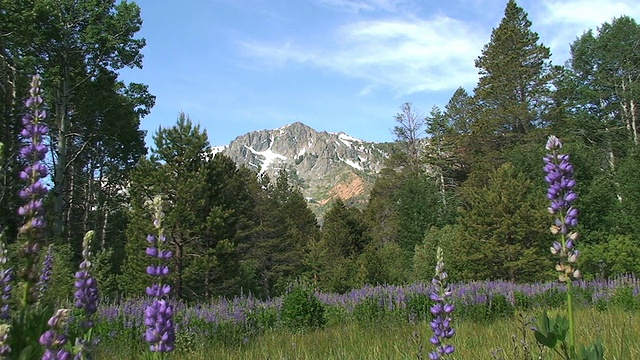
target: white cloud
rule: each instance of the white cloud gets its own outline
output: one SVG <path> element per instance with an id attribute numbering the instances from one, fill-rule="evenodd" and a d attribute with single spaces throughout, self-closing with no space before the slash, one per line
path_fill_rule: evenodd
<path id="1" fill-rule="evenodd" d="M 587 0 L 555 1 L 545 0 L 544 5 L 547 10 L 547 15 L 540 20 L 544 24 L 554 24 L 558 23 L 569 24 L 575 24 L 587 28 L 597 26 L 614 18 L 623 15 L 628 15 L 634 17 L 640 16 L 640 2 L 634 1 L 594 0 Z"/>
<path id="2" fill-rule="evenodd" d="M 366 11 L 369 12 L 378 10 L 391 11 L 395 11 L 398 4 L 402 2 L 402 0 L 316 0 L 319 5 L 345 12 L 358 13 Z"/>
<path id="3" fill-rule="evenodd" d="M 391 88 L 398 95 L 408 94 L 428 90 L 432 91 L 453 89 L 475 83 L 477 79 L 477 72 L 472 61 L 479 55 L 487 34 L 472 30 L 466 23 L 444 16 L 427 20 L 417 19 L 362 21 L 339 28 L 325 44 L 300 45 L 290 42 L 279 44 L 252 42 L 240 43 L 249 54 L 265 61 L 271 66 L 283 66 L 292 63 L 305 64 L 334 71 L 349 77 L 363 79 L 367 81 L 360 93 L 365 94 L 381 87 Z"/>
<path id="4" fill-rule="evenodd" d="M 627 15 L 640 20 L 640 3 L 636 0 L 571 0 L 565 1 L 545 0 L 537 12 L 531 18 L 535 27 L 541 28 L 541 38 L 552 50 L 557 62 L 562 62 L 569 58 L 569 49 L 571 44 L 588 29 L 596 29 L 606 22 L 610 22 L 614 18 Z"/>

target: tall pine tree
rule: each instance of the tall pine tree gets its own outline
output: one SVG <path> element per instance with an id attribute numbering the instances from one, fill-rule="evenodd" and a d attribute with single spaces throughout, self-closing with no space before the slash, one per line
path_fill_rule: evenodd
<path id="1" fill-rule="evenodd" d="M 508 1 L 501 24 L 492 31 L 490 42 L 483 47 L 482 54 L 475 62 L 480 78 L 474 92 L 477 114 L 472 126 L 472 140 L 476 150 L 474 162 L 482 162 L 487 161 L 494 166 L 503 162 L 501 152 L 522 141 L 526 134 L 545 123 L 545 115 L 550 99 L 550 85 L 553 78 L 553 72 L 549 61 L 550 50 L 538 42 L 538 34 L 531 30 L 531 23 L 526 12 L 512 0 Z"/>

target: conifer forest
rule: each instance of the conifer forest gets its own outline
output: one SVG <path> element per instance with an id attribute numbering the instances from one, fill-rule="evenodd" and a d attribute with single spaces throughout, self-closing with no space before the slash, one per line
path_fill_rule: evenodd
<path id="1" fill-rule="evenodd" d="M 622 16 L 576 35 L 567 64 L 552 64 L 550 50 L 533 30 L 527 12 L 513 0 L 505 1 L 504 14 L 474 62 L 480 77 L 472 92 L 458 87 L 444 107 L 434 106 L 425 117 L 408 102 L 388 115 L 395 139 L 365 205 L 335 198 L 319 222 L 286 170 L 273 178 L 236 163 L 221 152 L 212 157 L 207 132 L 181 111 L 172 125 L 155 130 L 148 148 L 140 124 L 154 106 L 156 98 L 145 84 L 122 82 L 118 71 L 129 67 L 144 72 L 141 8 L 133 1 L 97 0 L 0 0 L 0 347 L 0 359 L 238 358 L 373 359 L 377 358 L 482 359 L 640 359 L 638 339 L 640 299 L 640 179 L 640 26 L 633 17 Z M 290 344 L 289 338 L 338 331 L 370 339 L 374 328 L 408 329 L 401 353 L 360 351 L 336 353 L 337 340 L 315 353 Z M 468 338 L 499 331 L 508 322 L 514 326 L 484 351 Z M 612 319 L 627 314 L 597 334 L 588 320 L 596 316 Z M 274 353 L 255 349 L 268 342 L 286 342 L 289 350 Z M 623 326 L 628 333 L 613 336 Z"/>

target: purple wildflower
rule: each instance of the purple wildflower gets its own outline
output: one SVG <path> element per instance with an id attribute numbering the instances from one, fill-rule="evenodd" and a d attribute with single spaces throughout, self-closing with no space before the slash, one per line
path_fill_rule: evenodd
<path id="1" fill-rule="evenodd" d="M 42 358 L 44 360 L 66 360 L 71 358 L 71 354 L 67 350 L 63 348 L 67 343 L 67 339 L 65 335 L 65 331 L 69 320 L 70 310 L 68 309 L 59 309 L 50 319 L 48 322 L 50 329 L 43 333 L 38 342 L 46 348 Z"/>
<path id="2" fill-rule="evenodd" d="M 559 280 L 565 282 L 573 278 L 581 278 L 581 272 L 574 268 L 579 256 L 579 251 L 574 249 L 577 238 L 577 232 L 570 231 L 577 226 L 578 211 L 572 204 L 578 197 L 574 190 L 576 182 L 573 178 L 573 167 L 569 160 L 569 155 L 557 153 L 562 148 L 562 144 L 558 138 L 552 135 L 547 141 L 546 148 L 551 153 L 544 157 L 545 180 L 548 184 L 547 198 L 551 201 L 548 211 L 556 217 L 551 228 L 552 234 L 561 234 L 561 242 L 554 242 L 550 249 L 551 253 L 560 257 L 555 269 L 559 272 Z"/>
<path id="3" fill-rule="evenodd" d="M 162 283 L 162 278 L 169 274 L 169 267 L 162 262 L 171 258 L 172 254 L 171 251 L 163 249 L 166 239 L 163 233 L 162 222 L 164 215 L 162 211 L 162 205 L 161 198 L 157 197 L 153 200 L 154 214 L 154 226 L 158 232 L 158 236 L 150 235 L 146 238 L 150 245 L 145 251 L 148 256 L 156 259 L 156 263 L 147 267 L 147 274 L 157 278 L 157 282 L 146 288 L 146 294 L 153 298 L 151 304 L 147 305 L 144 312 L 144 322 L 147 327 L 145 334 L 145 339 L 150 345 L 150 352 L 166 353 L 173 350 L 175 339 L 175 328 L 173 320 L 173 307 L 169 302 L 167 298 L 171 289 L 169 285 Z"/>
<path id="4" fill-rule="evenodd" d="M 83 260 L 80 264 L 79 269 L 75 274 L 76 280 L 75 284 L 76 290 L 74 295 L 76 308 L 84 310 L 84 318 L 81 324 L 81 328 L 84 332 L 82 337 L 76 338 L 74 349 L 75 356 L 73 360 L 80 360 L 93 359 L 94 351 L 98 343 L 98 339 L 94 339 L 91 330 L 94 324 L 92 316 L 96 313 L 99 299 L 99 293 L 96 279 L 92 276 L 90 271 L 92 263 L 90 262 L 91 254 L 90 250 L 91 242 L 95 233 L 94 231 L 88 231 L 85 235 L 83 241 L 83 249 L 82 254 Z"/>
<path id="5" fill-rule="evenodd" d="M 4 268 L 7 261 L 7 250 L 3 239 L 4 235 L 1 231 L 0 234 L 0 295 L 1 293 L 0 302 L 0 319 L 7 320 L 10 318 L 10 303 L 12 292 L 13 270 L 12 268 Z"/>
<path id="6" fill-rule="evenodd" d="M 19 197 L 26 203 L 18 209 L 18 214 L 25 217 L 25 222 L 19 229 L 20 236 L 25 239 L 21 252 L 27 261 L 24 271 L 20 274 L 25 283 L 26 288 L 24 300 L 26 304 L 34 303 L 38 299 L 35 284 L 38 279 L 36 264 L 37 254 L 41 245 L 41 239 L 44 235 L 45 222 L 44 217 L 44 204 L 43 200 L 48 191 L 41 179 L 48 175 L 48 170 L 43 161 L 47 152 L 47 146 L 43 143 L 43 139 L 48 133 L 48 127 L 42 123 L 46 116 L 41 95 L 40 82 L 40 77 L 36 75 L 32 77 L 30 96 L 25 103 L 29 111 L 22 119 L 23 127 L 21 134 L 26 141 L 19 153 L 27 165 L 24 170 L 20 172 L 19 177 L 27 183 L 26 187 L 19 192 Z"/>
<path id="7" fill-rule="evenodd" d="M 430 298 L 436 303 L 430 308 L 431 312 L 435 318 L 430 322 L 430 326 L 434 333 L 430 340 L 431 343 L 436 346 L 436 350 L 428 355 L 431 360 L 443 359 L 455 351 L 454 345 L 449 344 L 445 344 L 443 340 L 452 338 L 455 332 L 452 326 L 452 320 L 451 315 L 455 309 L 455 305 L 447 303 L 447 299 L 451 297 L 452 291 L 450 287 L 446 284 L 447 274 L 444 270 L 444 265 L 442 249 L 438 246 L 436 256 L 437 260 L 435 277 L 431 280 L 436 290 L 430 294 Z"/>
<path id="8" fill-rule="evenodd" d="M 90 272 L 91 265 L 90 258 L 91 255 L 90 248 L 91 241 L 94 235 L 94 231 L 90 231 L 86 233 L 83 242 L 83 250 L 82 252 L 83 260 L 80 264 L 79 269 L 75 274 L 76 280 L 75 284 L 76 290 L 74 295 L 76 308 L 84 310 L 86 318 L 82 325 L 86 329 L 93 327 L 92 315 L 96 313 L 99 297 L 99 293 L 97 285 L 97 282 Z"/>
<path id="9" fill-rule="evenodd" d="M 38 295 L 40 299 L 42 299 L 51 279 L 54 259 L 53 248 L 51 244 L 47 249 L 47 251 L 42 264 L 42 268 L 40 274 L 39 282 L 37 283 Z"/>

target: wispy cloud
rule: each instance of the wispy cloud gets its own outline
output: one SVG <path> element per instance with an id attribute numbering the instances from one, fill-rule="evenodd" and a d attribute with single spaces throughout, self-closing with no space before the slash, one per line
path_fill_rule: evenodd
<path id="1" fill-rule="evenodd" d="M 539 25 L 542 30 L 541 34 L 557 57 L 565 60 L 569 58 L 569 49 L 571 44 L 588 29 L 595 30 L 605 22 L 610 22 L 614 18 L 626 15 L 636 18 L 640 18 L 640 3 L 636 0 L 572 0 L 564 1 L 544 0 L 534 18 L 534 26 Z"/>
<path id="2" fill-rule="evenodd" d="M 404 1 L 402 0 L 316 0 L 317 3 L 322 6 L 340 11 L 355 13 L 375 11 L 383 10 L 384 11 L 395 11 L 398 5 Z"/>
<path id="3" fill-rule="evenodd" d="M 541 18 L 542 23 L 551 24 L 559 23 L 568 24 L 576 24 L 580 26 L 593 27 L 593 24 L 600 24 L 613 18 L 623 15 L 628 15 L 634 17 L 640 16 L 640 2 L 634 1 L 594 0 L 580 0 L 562 1 L 562 2 L 546 0 L 543 4 L 547 10 L 547 16 Z"/>
<path id="4" fill-rule="evenodd" d="M 346 76 L 367 80 L 360 93 L 364 95 L 379 87 L 389 88 L 398 95 L 408 94 L 428 90 L 436 91 L 456 88 L 474 83 L 477 79 L 477 72 L 472 61 L 479 55 L 486 34 L 480 35 L 463 22 L 444 16 L 440 16 L 429 20 L 415 19 L 363 21 L 341 27 L 324 43 L 302 45 L 294 42 L 287 42 L 283 44 L 258 42 L 245 42 L 239 43 L 250 55 L 259 58 L 268 66 L 283 66 L 296 63 L 332 70 Z"/>

